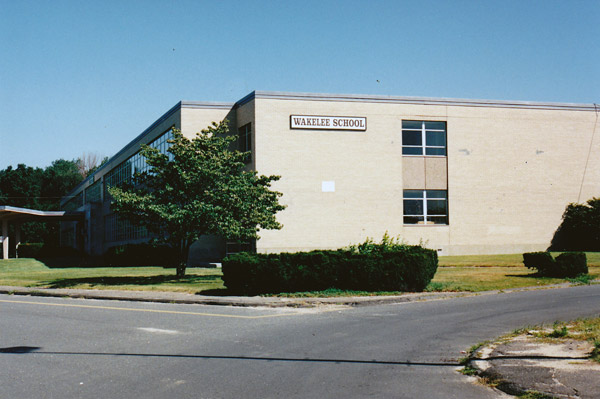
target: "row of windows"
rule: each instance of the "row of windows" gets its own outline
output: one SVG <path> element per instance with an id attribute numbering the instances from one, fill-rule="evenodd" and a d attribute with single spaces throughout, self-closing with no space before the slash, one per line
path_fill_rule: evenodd
<path id="1" fill-rule="evenodd" d="M 77 194 L 71 198 L 64 204 L 62 208 L 67 211 L 73 211 L 77 209 L 82 206 L 83 206 L 83 191 L 82 191 Z"/>
<path id="2" fill-rule="evenodd" d="M 402 149 L 403 155 L 426 156 L 447 156 L 447 139 L 446 122 L 440 121 L 414 121 L 404 120 L 402 124 Z M 446 190 L 403 190 L 404 224 L 448 224 L 448 202 Z"/>
<path id="3" fill-rule="evenodd" d="M 85 189 L 85 203 L 88 204 L 86 203 L 100 202 L 101 200 L 101 180 L 99 179 L 91 185 Z"/>
<path id="4" fill-rule="evenodd" d="M 147 165 L 145 158 L 138 152 L 120 164 L 105 175 L 104 179 L 105 187 L 114 187 L 126 182 L 130 182 L 135 173 L 142 173 L 149 170 L 149 165 Z M 158 149 L 162 153 L 168 155 L 171 161 L 173 158 L 173 154 L 167 152 L 167 151 L 171 144 L 167 141 L 173 138 L 173 130 L 170 129 L 149 144 L 150 147 Z"/>
<path id="5" fill-rule="evenodd" d="M 149 236 L 148 230 L 142 226 L 135 225 L 126 220 L 122 220 L 117 214 L 106 215 L 104 219 L 105 229 L 104 228 L 105 236 L 105 241 L 110 242 L 141 239 L 150 237 Z"/>

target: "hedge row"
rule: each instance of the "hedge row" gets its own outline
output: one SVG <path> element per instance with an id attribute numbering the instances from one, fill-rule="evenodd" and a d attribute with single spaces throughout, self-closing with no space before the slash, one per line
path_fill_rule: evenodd
<path id="1" fill-rule="evenodd" d="M 566 252 L 558 255 L 555 260 L 549 252 L 523 253 L 523 262 L 525 266 L 531 269 L 536 269 L 540 275 L 544 276 L 561 278 L 570 277 L 575 277 L 581 274 L 588 274 L 588 269 L 586 255 L 582 252 Z"/>
<path id="2" fill-rule="evenodd" d="M 300 252 L 296 253 L 264 254 L 240 253 L 229 256 L 222 261 L 223 280 L 226 287 L 233 292 L 248 295 L 267 293 L 317 291 L 331 288 L 366 291 L 421 291 L 429 284 L 437 269 L 438 261 L 436 251 L 418 246 L 405 246 L 401 249 L 368 253 L 359 253 L 349 250 Z"/>
<path id="3" fill-rule="evenodd" d="M 57 246 L 40 243 L 23 243 L 18 246 L 17 254 L 19 258 L 50 258 L 74 256 L 80 256 L 81 254 L 79 251 L 71 247 L 57 247 Z"/>

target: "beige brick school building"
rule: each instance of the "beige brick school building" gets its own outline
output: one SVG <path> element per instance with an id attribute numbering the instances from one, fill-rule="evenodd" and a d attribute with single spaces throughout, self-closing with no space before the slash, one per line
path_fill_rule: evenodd
<path id="1" fill-rule="evenodd" d="M 106 186 L 122 183 L 146 165 L 138 153 L 142 142 L 166 151 L 172 128 L 178 128 L 189 138 L 212 122 L 228 118 L 232 131 L 240 134 L 239 149 L 253 152 L 249 166 L 262 174 L 283 176 L 273 187 L 284 194 L 280 201 L 288 207 L 277 215 L 283 230 L 262 231 L 255 247 L 258 252 L 300 251 L 321 248 L 337 248 L 364 241 L 368 236 L 379 240 L 385 232 L 411 243 L 423 243 L 443 255 L 516 253 L 544 249 L 548 247 L 567 204 L 600 196 L 600 109 L 598 105 L 357 95 L 290 93 L 255 91 L 235 103 L 179 102 L 133 140 L 63 200 L 63 209 L 85 211 L 85 228 L 76 228 L 75 223 L 63 223 L 61 237 L 63 244 L 79 246 L 92 254 L 101 254 L 112 246 L 148 241 L 146 230 L 127 223 L 111 212 Z M 193 245 L 193 259 L 217 259 L 233 249 L 218 237 L 208 237 Z"/>

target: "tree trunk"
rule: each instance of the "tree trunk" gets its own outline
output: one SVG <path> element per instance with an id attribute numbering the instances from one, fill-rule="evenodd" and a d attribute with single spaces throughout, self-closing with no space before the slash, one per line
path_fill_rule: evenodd
<path id="1" fill-rule="evenodd" d="M 179 262 L 177 266 L 176 277 L 181 278 L 185 277 L 186 270 L 189 253 L 189 249 L 190 245 L 186 242 L 188 241 L 183 239 L 180 245 L 180 251 Z"/>

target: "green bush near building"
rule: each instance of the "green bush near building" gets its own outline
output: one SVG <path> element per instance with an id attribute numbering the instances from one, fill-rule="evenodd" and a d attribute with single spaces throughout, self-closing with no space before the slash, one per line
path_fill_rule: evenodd
<path id="1" fill-rule="evenodd" d="M 586 254 L 582 252 L 566 252 L 559 255 L 555 258 L 548 252 L 523 253 L 523 262 L 526 268 L 536 269 L 539 275 L 543 276 L 563 278 L 572 278 L 584 274 L 588 274 L 588 270 Z"/>
<path id="2" fill-rule="evenodd" d="M 438 262 L 436 251 L 421 247 L 387 243 L 375 244 L 371 241 L 369 245 L 365 245 L 338 250 L 302 252 L 296 253 L 264 254 L 240 253 L 228 256 L 222 263 L 224 285 L 232 292 L 249 295 L 269 293 L 312 291 L 334 289 L 361 291 L 422 291 L 429 283 L 437 270 Z"/>

